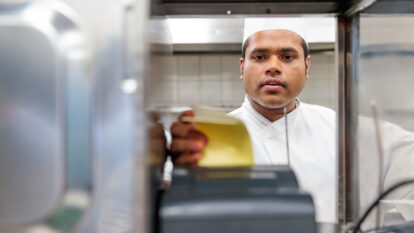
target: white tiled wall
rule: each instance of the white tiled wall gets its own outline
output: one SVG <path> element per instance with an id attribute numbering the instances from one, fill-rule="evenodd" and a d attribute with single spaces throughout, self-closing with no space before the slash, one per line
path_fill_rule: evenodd
<path id="1" fill-rule="evenodd" d="M 172 56 L 167 59 L 168 67 L 168 74 L 165 80 L 160 80 L 152 86 L 150 96 L 153 96 L 150 101 L 159 106 L 189 106 L 194 105 L 213 106 L 223 108 L 229 110 L 236 108 L 242 103 L 245 93 L 240 77 L 239 64 L 240 55 L 235 54 L 225 55 L 213 55 L 201 54 L 199 55 L 178 55 Z M 333 51 L 328 53 L 318 53 L 312 54 L 310 74 L 309 72 L 310 79 L 300 97 L 301 101 L 327 106 L 336 109 L 337 90 Z"/>
<path id="2" fill-rule="evenodd" d="M 332 52 L 318 53 L 311 54 L 311 64 L 309 74 L 309 79 L 306 84 L 305 88 L 299 97 L 301 101 L 309 103 L 317 104 L 336 109 L 337 103 L 338 88 L 337 87 L 337 76 L 335 72 L 335 58 L 333 50 Z"/>

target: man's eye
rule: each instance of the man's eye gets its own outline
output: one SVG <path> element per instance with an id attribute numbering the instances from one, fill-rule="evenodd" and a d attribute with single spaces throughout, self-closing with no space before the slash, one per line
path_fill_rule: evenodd
<path id="1" fill-rule="evenodd" d="M 293 55 L 283 55 L 282 58 L 284 60 L 291 61 L 289 60 L 293 60 L 297 57 Z"/>
<path id="2" fill-rule="evenodd" d="M 259 61 L 263 61 L 265 57 L 262 55 L 257 55 L 253 57 L 255 59 L 253 60 Z"/>

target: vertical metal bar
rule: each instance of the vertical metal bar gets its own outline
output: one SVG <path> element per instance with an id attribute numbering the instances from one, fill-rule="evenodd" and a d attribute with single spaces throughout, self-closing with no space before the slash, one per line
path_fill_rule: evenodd
<path id="1" fill-rule="evenodd" d="M 135 52 L 131 54 L 130 58 L 134 68 L 129 70 L 137 83 L 137 89 L 135 95 L 135 136 L 134 140 L 135 144 L 135 152 L 136 160 L 135 167 L 134 187 L 135 208 L 134 217 L 135 221 L 133 233 L 147 233 L 152 232 L 149 213 L 151 209 L 151 204 L 149 195 L 151 183 L 150 180 L 147 153 L 147 144 L 148 140 L 147 135 L 147 115 L 146 110 L 145 88 L 147 76 L 147 68 L 149 54 L 148 49 L 147 32 L 150 4 L 151 0 L 131 0 L 134 4 L 134 16 L 128 26 L 128 30 L 135 30 L 128 45 L 128 49 L 134 48 Z"/>
<path id="2" fill-rule="evenodd" d="M 358 163 L 357 131 L 358 127 L 358 75 L 359 41 L 359 13 L 351 17 L 343 16 L 338 16 L 337 39 L 337 50 L 338 72 L 339 78 L 338 82 L 339 86 L 338 121 L 338 214 L 339 223 L 343 226 L 354 221 L 357 218 L 359 210 L 359 196 Z"/>

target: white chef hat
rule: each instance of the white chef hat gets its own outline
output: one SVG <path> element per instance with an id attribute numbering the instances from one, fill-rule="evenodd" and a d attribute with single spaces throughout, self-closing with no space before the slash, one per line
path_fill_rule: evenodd
<path id="1" fill-rule="evenodd" d="M 336 33 L 336 19 L 333 17 L 274 17 L 262 17 L 260 18 L 246 18 L 244 22 L 243 43 L 245 42 L 248 37 L 256 32 L 264 30 L 277 29 L 287 29 L 295 32 L 301 36 L 305 41 L 309 43 L 315 42 L 322 43 L 320 42 L 327 43 L 325 42 L 331 43 L 335 41 Z"/>
<path id="2" fill-rule="evenodd" d="M 246 18 L 244 22 L 243 45 L 247 38 L 258 31 L 276 29 L 287 29 L 297 33 L 304 39 L 306 40 L 306 19 L 297 17 L 281 17 L 277 18 Z"/>

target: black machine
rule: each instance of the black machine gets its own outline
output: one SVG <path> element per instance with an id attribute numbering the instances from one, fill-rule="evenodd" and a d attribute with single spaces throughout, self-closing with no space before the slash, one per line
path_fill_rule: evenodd
<path id="1" fill-rule="evenodd" d="M 172 182 L 170 189 L 161 194 L 158 213 L 159 231 L 163 233 L 182 233 L 186 232 L 209 233 L 230 233 L 234 232 L 241 233 L 247 232 L 264 233 L 272 232 L 291 233 L 312 233 L 316 232 L 315 214 L 313 202 L 310 195 L 300 190 L 295 176 L 290 168 L 282 166 L 273 167 L 267 166 L 238 168 L 192 168 L 188 169 L 180 168 L 173 171 Z"/>

